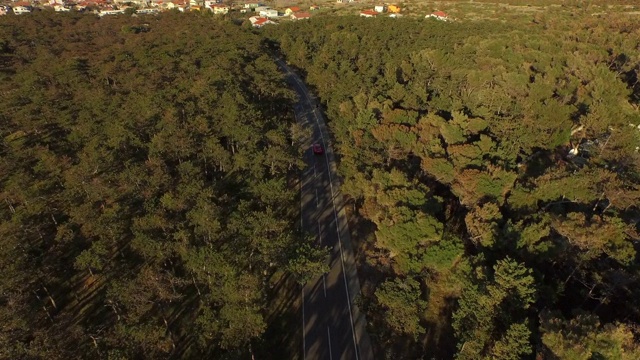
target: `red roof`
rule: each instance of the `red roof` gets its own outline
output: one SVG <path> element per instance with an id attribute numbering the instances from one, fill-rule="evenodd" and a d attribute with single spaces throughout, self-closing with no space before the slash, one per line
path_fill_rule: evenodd
<path id="1" fill-rule="evenodd" d="M 31 6 L 31 3 L 30 2 L 22 1 L 23 2 L 18 2 L 14 5 L 19 6 L 23 6 L 28 7 L 26 6 Z"/>
<path id="2" fill-rule="evenodd" d="M 297 19 L 305 18 L 309 18 L 312 16 L 309 13 L 305 12 L 299 12 L 292 15 L 293 16 Z"/>
<path id="3" fill-rule="evenodd" d="M 266 18 L 258 18 L 254 23 L 254 25 L 261 25 L 267 22 L 269 20 Z"/>
<path id="4" fill-rule="evenodd" d="M 364 10 L 366 11 L 362 11 L 361 14 L 370 15 L 374 16 L 378 15 L 378 12 L 371 10 Z"/>
<path id="5" fill-rule="evenodd" d="M 288 9 L 294 12 L 296 12 L 302 10 L 298 7 L 291 7 Z"/>
<path id="6" fill-rule="evenodd" d="M 437 11 L 432 14 L 433 15 L 440 17 L 447 17 L 449 16 L 445 13 L 441 11 Z"/>

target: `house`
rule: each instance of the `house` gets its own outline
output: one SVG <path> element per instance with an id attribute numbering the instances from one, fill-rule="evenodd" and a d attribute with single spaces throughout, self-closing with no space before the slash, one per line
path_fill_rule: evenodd
<path id="1" fill-rule="evenodd" d="M 101 17 L 108 15 L 113 15 L 124 14 L 125 9 L 122 9 L 118 10 L 102 10 L 97 14 Z"/>
<path id="2" fill-rule="evenodd" d="M 10 11 L 11 8 L 8 6 L 4 5 L 0 5 L 0 16 L 5 15 L 7 15 Z"/>
<path id="3" fill-rule="evenodd" d="M 449 18 L 447 14 L 441 11 L 437 11 L 425 17 L 426 18 L 434 18 L 438 20 L 445 21 L 449 21 Z"/>
<path id="4" fill-rule="evenodd" d="M 213 5 L 217 4 L 221 4 L 221 0 L 206 0 L 202 3 L 204 4 L 204 8 L 209 9 L 213 11 Z"/>
<path id="5" fill-rule="evenodd" d="M 193 12 L 194 11 L 201 11 L 202 9 L 202 7 L 198 5 L 190 5 L 189 8 L 189 10 Z"/>
<path id="6" fill-rule="evenodd" d="M 361 12 L 360 11 L 360 16 L 363 17 L 368 17 L 368 18 L 372 17 L 376 17 L 378 14 L 378 12 L 371 10 L 365 10 Z"/>
<path id="7" fill-rule="evenodd" d="M 374 10 L 379 13 L 384 13 L 386 9 L 386 6 L 384 5 L 378 5 L 374 7 Z"/>
<path id="8" fill-rule="evenodd" d="M 229 11 L 229 6 L 220 4 L 215 4 L 211 6 L 212 9 L 214 14 L 227 14 Z"/>
<path id="9" fill-rule="evenodd" d="M 391 18 L 399 18 L 403 16 L 402 14 L 397 13 L 393 13 L 388 16 Z"/>
<path id="10" fill-rule="evenodd" d="M 254 11 L 255 12 L 260 13 L 260 12 L 265 10 L 272 9 L 268 6 L 261 5 L 259 6 L 258 6 L 254 8 L 253 7 Z"/>
<path id="11" fill-rule="evenodd" d="M 400 13 L 400 7 L 396 5 L 390 5 L 387 7 L 387 11 L 391 13 Z"/>
<path id="12" fill-rule="evenodd" d="M 285 11 L 285 15 L 287 16 L 291 16 L 293 13 L 301 11 L 301 9 L 299 7 L 295 6 L 293 7 L 287 8 Z"/>
<path id="13" fill-rule="evenodd" d="M 54 11 L 59 12 L 68 12 L 71 10 L 63 5 L 57 4 L 53 6 L 54 10 Z"/>
<path id="14" fill-rule="evenodd" d="M 30 3 L 28 2 L 17 2 L 13 8 L 13 10 L 14 14 L 19 15 L 27 13 L 29 13 L 32 11 L 32 7 Z"/>
<path id="15" fill-rule="evenodd" d="M 176 9 L 181 12 L 185 12 L 188 8 L 188 4 L 186 0 L 174 0 L 167 3 L 166 4 L 165 8 L 169 10 Z"/>
<path id="16" fill-rule="evenodd" d="M 130 0 L 127 2 L 129 2 L 133 5 L 135 5 L 141 8 L 144 8 L 149 6 L 149 2 L 146 0 Z"/>
<path id="17" fill-rule="evenodd" d="M 311 5 L 309 9 L 310 11 L 319 10 L 320 8 L 320 7 L 316 5 L 312 5 L 312 7 Z"/>
<path id="18" fill-rule="evenodd" d="M 254 9 L 262 5 L 258 3 L 245 3 L 244 6 L 245 9 Z"/>
<path id="19" fill-rule="evenodd" d="M 270 24 L 275 24 L 275 23 L 267 18 L 262 17 L 258 17 L 255 21 L 252 21 L 252 26 L 258 28 L 260 28 L 265 25 Z"/>
<path id="20" fill-rule="evenodd" d="M 150 8 L 146 8 L 144 9 L 140 9 L 136 10 L 136 14 L 156 14 L 160 12 L 160 10 L 158 9 Z"/>
<path id="21" fill-rule="evenodd" d="M 294 20 L 299 20 L 308 19 L 312 16 L 309 13 L 305 12 L 296 12 L 289 17 Z"/>
<path id="22" fill-rule="evenodd" d="M 278 17 L 279 15 L 278 11 L 275 9 L 270 9 L 266 10 L 260 11 L 260 16 L 270 18 Z"/>

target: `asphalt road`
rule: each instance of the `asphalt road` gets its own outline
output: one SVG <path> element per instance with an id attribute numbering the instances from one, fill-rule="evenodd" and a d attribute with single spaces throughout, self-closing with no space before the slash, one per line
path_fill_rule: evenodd
<path id="1" fill-rule="evenodd" d="M 354 303 L 360 289 L 342 197 L 340 192 L 335 160 L 325 122 L 320 111 L 316 107 L 317 103 L 302 81 L 281 59 L 276 61 L 286 76 L 286 80 L 299 95 L 299 100 L 295 106 L 295 113 L 298 121 L 304 126 L 313 129 L 310 138 L 304 139 L 304 160 L 307 165 L 301 176 L 301 226 L 307 232 L 315 235 L 319 244 L 330 248 L 330 271 L 322 276 L 307 283 L 303 288 L 301 293 L 303 306 L 302 323 L 304 360 L 325 359 L 331 360 L 348 359 L 365 360 L 374 359 L 370 339 L 366 331 L 366 319 Z M 322 144 L 325 154 L 318 155 L 313 153 L 311 146 L 315 143 Z"/>

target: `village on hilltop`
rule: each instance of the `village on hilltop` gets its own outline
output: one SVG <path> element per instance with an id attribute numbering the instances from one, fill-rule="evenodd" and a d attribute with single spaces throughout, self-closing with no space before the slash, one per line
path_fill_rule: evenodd
<path id="1" fill-rule="evenodd" d="M 36 11 L 51 10 L 58 12 L 67 12 L 71 11 L 88 12 L 100 16 L 124 14 L 127 10 L 132 14 L 152 14 L 167 11 L 192 12 L 210 12 L 214 14 L 227 14 L 232 11 L 250 15 L 249 20 L 253 27 L 258 28 L 270 24 L 277 24 L 276 19 L 303 20 L 311 18 L 314 11 L 321 10 L 319 5 L 311 5 L 304 9 L 299 5 L 282 8 L 274 8 L 259 2 L 239 3 L 231 3 L 220 0 L 47 0 L 41 1 L 37 0 L 27 1 L 23 0 L 15 1 L 0 3 L 0 15 L 7 15 L 11 14 L 20 15 Z M 400 5 L 392 4 L 382 4 L 359 12 L 359 16 L 373 18 L 386 13 L 390 17 L 395 18 L 402 17 Z M 447 14 L 441 11 L 437 11 L 425 17 L 445 21 L 452 20 Z M 337 4 L 356 3 L 356 0 L 336 0 Z"/>

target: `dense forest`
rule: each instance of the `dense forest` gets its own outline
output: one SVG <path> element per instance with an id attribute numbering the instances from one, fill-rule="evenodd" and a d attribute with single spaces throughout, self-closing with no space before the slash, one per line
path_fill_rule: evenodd
<path id="1" fill-rule="evenodd" d="M 295 355 L 286 348 L 297 340 L 285 337 L 298 329 L 281 314 L 290 311 L 275 299 L 323 270 L 325 254 L 296 228 L 299 205 L 294 185 L 302 162 L 292 110 L 295 94 L 287 89 L 269 51 L 278 51 L 299 70 L 322 101 L 333 135 L 351 215 L 363 286 L 360 306 L 368 315 L 370 335 L 381 359 L 640 359 L 640 207 L 640 23 L 618 14 L 602 19 L 566 9 L 510 22 L 440 22 L 433 20 L 318 16 L 307 22 L 286 23 L 256 32 L 227 20 L 192 14 L 167 13 L 158 16 L 120 17 L 44 13 L 0 18 L 0 308 L 0 359 L 150 358 L 246 359 L 251 357 L 281 359 Z"/>
<path id="2" fill-rule="evenodd" d="M 0 359 L 159 358 L 232 359 L 261 354 L 260 358 L 283 358 L 273 315 L 272 288 L 285 274 L 294 285 L 323 270 L 326 253 L 311 246 L 296 227 L 299 207 L 295 185 L 301 157 L 291 110 L 295 95 L 286 86 L 271 56 L 265 53 L 260 37 L 228 21 L 191 14 L 168 13 L 157 17 L 99 17 L 90 15 L 40 13 L 25 17 L 10 16 L 0 19 L 0 287 Z"/>
<path id="3" fill-rule="evenodd" d="M 271 46 L 301 71 L 322 100 L 336 144 L 343 187 L 359 221 L 353 237 L 359 241 L 360 274 L 364 281 L 362 304 L 367 313 L 370 333 L 382 359 L 446 358 L 471 359 L 640 359 L 640 264 L 638 260 L 640 208 L 640 24 L 631 17 L 608 15 L 606 19 L 563 10 L 541 13 L 521 22 L 441 22 L 430 19 L 315 18 L 308 22 L 289 23 L 263 30 Z"/>

